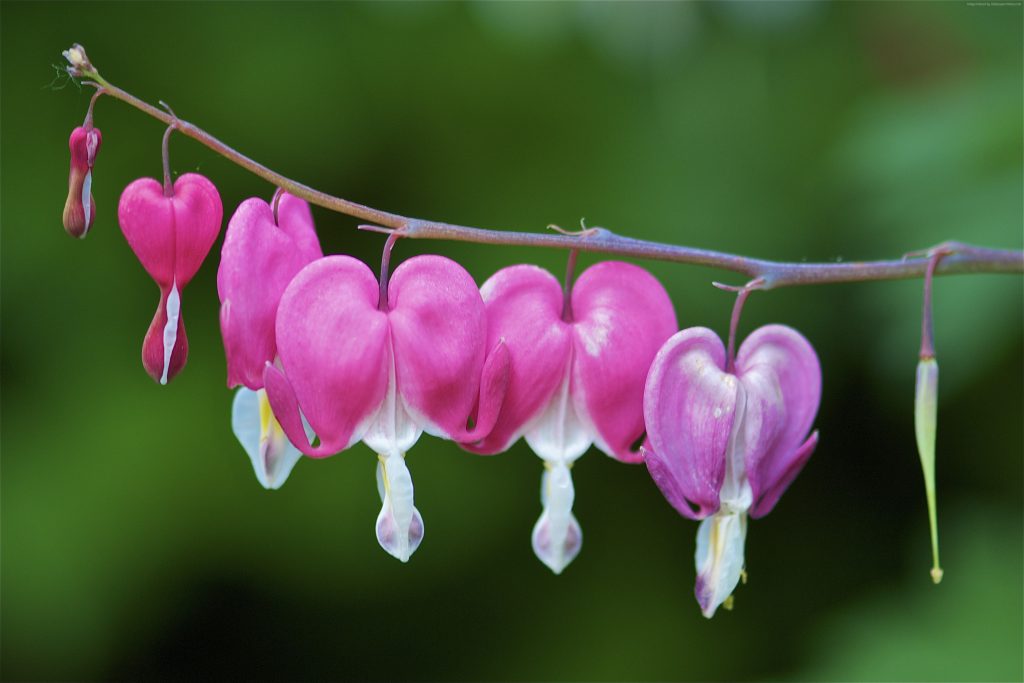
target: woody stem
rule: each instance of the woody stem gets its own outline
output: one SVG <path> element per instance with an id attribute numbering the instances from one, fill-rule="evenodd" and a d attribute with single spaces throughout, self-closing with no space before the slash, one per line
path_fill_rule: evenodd
<path id="1" fill-rule="evenodd" d="M 734 272 L 763 280 L 761 289 L 843 282 L 890 280 L 923 277 L 931 261 L 927 257 L 877 261 L 837 263 L 788 263 L 752 258 L 734 254 L 625 237 L 603 228 L 592 228 L 584 241 L 573 235 L 534 233 L 484 229 L 407 217 L 367 206 L 325 193 L 286 177 L 251 159 L 195 125 L 176 118 L 108 82 L 95 72 L 86 75 L 104 89 L 106 93 L 177 129 L 230 161 L 288 192 L 313 204 L 382 226 L 398 230 L 407 238 L 458 241 L 487 244 L 568 249 L 613 255 L 706 266 Z M 944 258 L 934 269 L 934 275 L 965 273 L 1024 273 L 1024 252 L 957 244 L 954 252 Z"/>

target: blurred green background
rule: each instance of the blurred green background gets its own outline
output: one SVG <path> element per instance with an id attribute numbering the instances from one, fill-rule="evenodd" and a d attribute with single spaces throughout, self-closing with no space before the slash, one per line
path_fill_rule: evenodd
<path id="1" fill-rule="evenodd" d="M 95 113 L 105 141 L 95 168 L 96 224 L 85 242 L 69 239 L 61 229 L 70 130 L 81 122 L 90 93 L 51 80 L 62 49 L 80 41 L 106 78 L 153 103 L 164 98 L 178 112 L 259 161 L 318 188 L 396 212 L 478 226 L 528 230 L 587 221 L 633 236 L 779 259 L 821 261 L 893 257 L 949 239 L 1022 248 L 1022 12 L 1021 3 L 650 4 L 2 3 L 2 40 L 2 674 L 5 679 L 217 678 L 491 680 L 1015 680 L 1022 679 L 1022 374 L 1022 280 L 1014 275 L 943 278 L 936 283 L 937 340 L 941 370 L 938 484 L 945 582 L 931 586 L 925 504 L 912 427 L 912 391 L 919 335 L 920 281 L 841 285 L 756 294 L 747 305 L 742 334 L 767 321 L 788 323 L 811 339 L 821 356 L 825 384 L 817 453 L 771 516 L 751 523 L 746 550 L 751 582 L 736 593 L 736 610 L 703 620 L 692 596 L 695 524 L 675 515 L 644 472 L 591 451 L 574 469 L 584 551 L 562 576 L 555 577 L 532 556 L 528 535 L 539 510 L 540 461 L 521 444 L 505 455 L 482 459 L 425 436 L 408 459 L 428 535 L 408 566 L 376 547 L 374 457 L 363 445 L 325 461 L 301 461 L 282 491 L 262 491 L 229 428 L 230 401 L 217 321 L 216 248 L 183 297 L 192 350 L 187 368 L 168 388 L 155 385 L 140 367 L 139 348 L 159 297 L 115 225 L 118 194 L 135 177 L 159 175 L 161 125 L 115 100 L 102 99 Z M 733 297 L 710 287 L 712 278 L 740 284 L 739 276 L 693 267 L 646 262 L 671 292 L 682 324 L 725 330 Z M 269 197 L 274 189 L 184 137 L 170 143 L 174 172 L 199 171 L 217 182 L 228 213 L 247 196 Z M 501 266 L 531 260 L 561 273 L 564 253 L 422 242 L 399 244 L 396 259 L 431 250 L 457 258 L 480 282 Z M 315 210 L 324 248 L 377 262 L 382 238 L 354 231 L 354 220 Z"/>

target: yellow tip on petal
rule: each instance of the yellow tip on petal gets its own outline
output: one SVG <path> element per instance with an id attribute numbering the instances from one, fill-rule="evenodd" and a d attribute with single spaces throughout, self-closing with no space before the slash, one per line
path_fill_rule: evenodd
<path id="1" fill-rule="evenodd" d="M 943 577 L 944 573 L 942 569 L 938 567 L 934 567 L 930 572 L 932 580 L 934 584 L 939 584 Z"/>

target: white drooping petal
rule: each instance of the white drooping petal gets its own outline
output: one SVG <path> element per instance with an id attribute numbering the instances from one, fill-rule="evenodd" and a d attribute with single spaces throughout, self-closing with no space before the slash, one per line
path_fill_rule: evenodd
<path id="1" fill-rule="evenodd" d="M 570 381 L 573 362 L 570 357 L 562 382 L 543 411 L 532 422 L 525 430 L 524 437 L 531 449 L 540 457 L 550 463 L 569 463 L 580 457 L 590 446 L 593 441 L 592 431 L 587 420 L 581 418 L 570 392 Z"/>
<path id="2" fill-rule="evenodd" d="M 160 381 L 161 386 L 167 384 L 171 358 L 176 341 L 180 309 L 180 297 L 175 280 L 167 298 L 165 310 L 167 319 L 163 332 L 163 369 Z"/>
<path id="3" fill-rule="evenodd" d="M 711 618 L 716 610 L 732 593 L 738 584 L 744 569 L 744 545 L 747 526 L 747 512 L 752 504 L 753 494 L 745 473 L 746 433 L 745 425 L 746 409 L 746 393 L 742 385 L 737 382 L 738 388 L 732 428 L 725 456 L 726 464 L 723 483 L 719 496 L 720 504 L 718 512 L 702 521 L 698 530 L 695 560 L 697 572 L 696 597 L 705 617 Z"/>
<path id="4" fill-rule="evenodd" d="M 564 463 L 547 464 L 542 478 L 541 497 L 543 512 L 534 527 L 531 538 L 533 549 L 538 558 L 556 574 L 560 574 L 565 567 L 578 555 L 582 544 L 582 531 L 571 510 L 574 500 L 574 489 L 569 467 Z"/>
<path id="5" fill-rule="evenodd" d="M 91 226 L 92 219 L 91 192 L 92 177 L 91 170 L 86 172 L 83 184 L 81 197 L 84 214 L 84 230 L 82 236 L 84 238 Z"/>
<path id="6" fill-rule="evenodd" d="M 406 562 L 422 541 L 424 528 L 422 517 L 414 505 L 414 491 L 412 479 L 405 462 L 405 453 L 416 443 L 423 430 L 410 413 L 397 389 L 396 374 L 392 351 L 389 360 L 389 381 L 383 402 L 362 438 L 364 443 L 378 453 L 377 484 L 382 504 L 375 526 L 376 536 L 382 548 L 402 562 Z"/>
<path id="7" fill-rule="evenodd" d="M 595 432 L 586 416 L 579 413 L 579 405 L 570 392 L 574 358 L 570 355 L 562 381 L 547 405 L 525 430 L 524 437 L 531 449 L 545 461 L 545 471 L 542 478 L 541 492 L 542 514 L 534 526 L 531 538 L 533 549 L 538 558 L 555 573 L 559 574 L 579 553 L 582 543 L 581 527 L 572 513 L 574 498 L 574 487 L 569 469 L 574 461 L 584 454 L 594 441 Z"/>
<path id="8" fill-rule="evenodd" d="M 402 562 L 406 562 L 422 541 L 424 530 L 422 517 L 414 505 L 414 494 L 411 476 L 405 464 L 405 458 L 403 452 L 379 456 L 377 470 L 378 489 L 381 493 L 382 507 L 376 522 L 376 533 L 378 541 L 382 548 Z"/>
<path id="9" fill-rule="evenodd" d="M 697 536 L 697 547 L 695 558 L 697 569 L 696 596 L 704 617 L 711 618 L 718 607 L 732 594 L 740 580 L 744 566 L 744 545 L 747 523 L 746 512 L 720 512 L 701 521 Z"/>
<path id="10" fill-rule="evenodd" d="M 302 453 L 292 445 L 271 411 L 265 390 L 253 391 L 242 386 L 236 393 L 232 407 L 232 429 L 251 461 L 257 478 L 264 487 L 271 490 L 279 488 L 285 481 Z M 312 441 L 314 433 L 303 417 L 307 437 Z"/>

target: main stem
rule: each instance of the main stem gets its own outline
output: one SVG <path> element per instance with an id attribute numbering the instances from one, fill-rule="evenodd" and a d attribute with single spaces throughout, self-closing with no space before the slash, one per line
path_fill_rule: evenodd
<path id="1" fill-rule="evenodd" d="M 116 98 L 169 125 L 174 124 L 178 132 L 194 139 L 243 168 L 294 195 L 324 208 L 400 231 L 404 238 L 459 241 L 487 244 L 555 248 L 707 266 L 763 280 L 762 289 L 800 285 L 916 278 L 924 275 L 930 262 L 929 253 L 942 248 L 947 254 L 934 271 L 935 275 L 963 273 L 1024 273 L 1024 252 L 986 248 L 951 242 L 927 251 L 920 257 L 895 260 L 836 263 L 789 263 L 751 258 L 733 254 L 624 237 L 602 228 L 590 229 L 586 239 L 571 235 L 490 230 L 407 217 L 366 206 L 322 192 L 284 176 L 249 158 L 195 125 L 174 117 L 110 83 L 95 71 L 82 75 L 101 86 L 104 94 Z"/>

